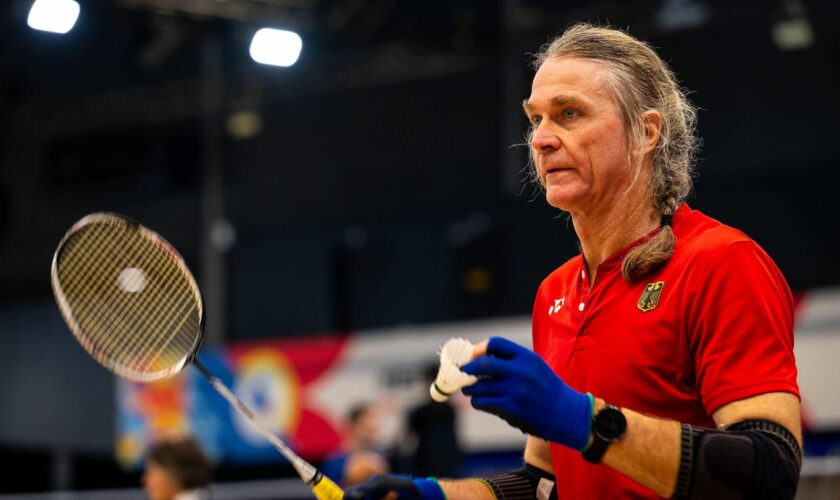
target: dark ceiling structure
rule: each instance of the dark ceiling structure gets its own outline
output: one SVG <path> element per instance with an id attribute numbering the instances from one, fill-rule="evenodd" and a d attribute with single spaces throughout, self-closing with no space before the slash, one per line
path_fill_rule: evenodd
<path id="1" fill-rule="evenodd" d="M 545 2 L 528 0 L 400 2 L 389 0 L 139 0 L 83 1 L 78 25 L 65 36 L 32 31 L 24 22 L 30 1 L 16 0 L 3 5 L 0 23 L 0 92 L 2 143 L 0 184 L 0 295 L 9 301 L 48 299 L 47 271 L 53 247 L 69 224 L 91 210 L 124 212 L 158 229 L 183 252 L 205 286 L 224 326 L 216 338 L 263 337 L 528 312 L 532 294 L 542 276 L 577 251 L 567 220 L 547 207 L 527 178 L 527 152 L 520 145 L 526 126 L 518 106 L 529 87 L 528 55 L 575 20 L 614 24 L 652 42 L 672 65 L 701 108 L 700 131 L 705 141 L 693 205 L 743 229 L 769 249 L 796 290 L 840 283 L 840 271 L 833 261 L 838 226 L 826 204 L 836 194 L 838 83 L 837 4 L 829 1 L 790 0 L 735 2 L 703 0 Z M 300 62 L 284 70 L 257 65 L 246 54 L 252 33 L 264 25 L 296 30 L 305 42 Z M 778 38 L 779 28 L 805 25 L 807 43 L 791 48 Z M 481 291 L 464 286 L 466 275 L 478 269 L 488 283 Z M 240 119 L 257 127 L 244 137 L 231 128 Z"/>

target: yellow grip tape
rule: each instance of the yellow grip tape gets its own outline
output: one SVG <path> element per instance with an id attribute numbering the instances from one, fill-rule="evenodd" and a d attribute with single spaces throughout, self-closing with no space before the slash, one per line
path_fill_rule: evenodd
<path id="1" fill-rule="evenodd" d="M 334 482 L 325 475 L 322 475 L 322 477 L 310 487 L 318 500 L 343 500 L 344 494 L 343 490 Z"/>

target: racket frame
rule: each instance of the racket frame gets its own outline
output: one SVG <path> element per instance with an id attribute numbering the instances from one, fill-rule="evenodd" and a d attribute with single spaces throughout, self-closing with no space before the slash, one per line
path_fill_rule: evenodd
<path id="1" fill-rule="evenodd" d="M 165 239 L 155 231 L 147 228 L 132 218 L 112 212 L 97 212 L 88 215 L 76 222 L 63 236 L 53 256 L 51 268 L 51 286 L 62 316 L 76 339 L 95 360 L 120 377 L 141 382 L 151 382 L 164 379 L 174 375 L 183 370 L 184 366 L 194 359 L 203 338 L 205 321 L 203 297 L 193 276 L 180 253 Z M 72 237 L 90 224 L 124 224 L 134 230 L 172 256 L 173 263 L 180 269 L 197 301 L 199 322 L 196 336 L 184 357 L 166 369 L 150 373 L 139 370 L 134 370 L 120 363 L 113 361 L 109 355 L 97 349 L 83 331 L 76 318 L 60 284 L 59 269 L 59 257 Z"/>

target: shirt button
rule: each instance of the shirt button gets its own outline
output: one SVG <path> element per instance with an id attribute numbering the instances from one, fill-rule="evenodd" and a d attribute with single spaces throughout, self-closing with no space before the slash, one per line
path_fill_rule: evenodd
<path id="1" fill-rule="evenodd" d="M 585 306 L 586 305 L 582 302 L 581 302 L 578 307 L 579 311 L 583 311 Z"/>
<path id="2" fill-rule="evenodd" d="M 585 271 L 582 271 L 581 274 L 581 279 L 585 279 Z"/>

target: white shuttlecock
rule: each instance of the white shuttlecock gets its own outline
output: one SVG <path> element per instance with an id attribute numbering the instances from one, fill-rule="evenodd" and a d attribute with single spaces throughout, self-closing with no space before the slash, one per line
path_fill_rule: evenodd
<path id="1" fill-rule="evenodd" d="M 435 402 L 445 402 L 449 396 L 464 387 L 476 383 L 478 378 L 460 371 L 460 367 L 468 363 L 471 359 L 474 346 L 467 340 L 460 338 L 454 338 L 447 341 L 443 346 L 440 353 L 440 367 L 435 382 L 430 385 L 430 395 Z"/>

